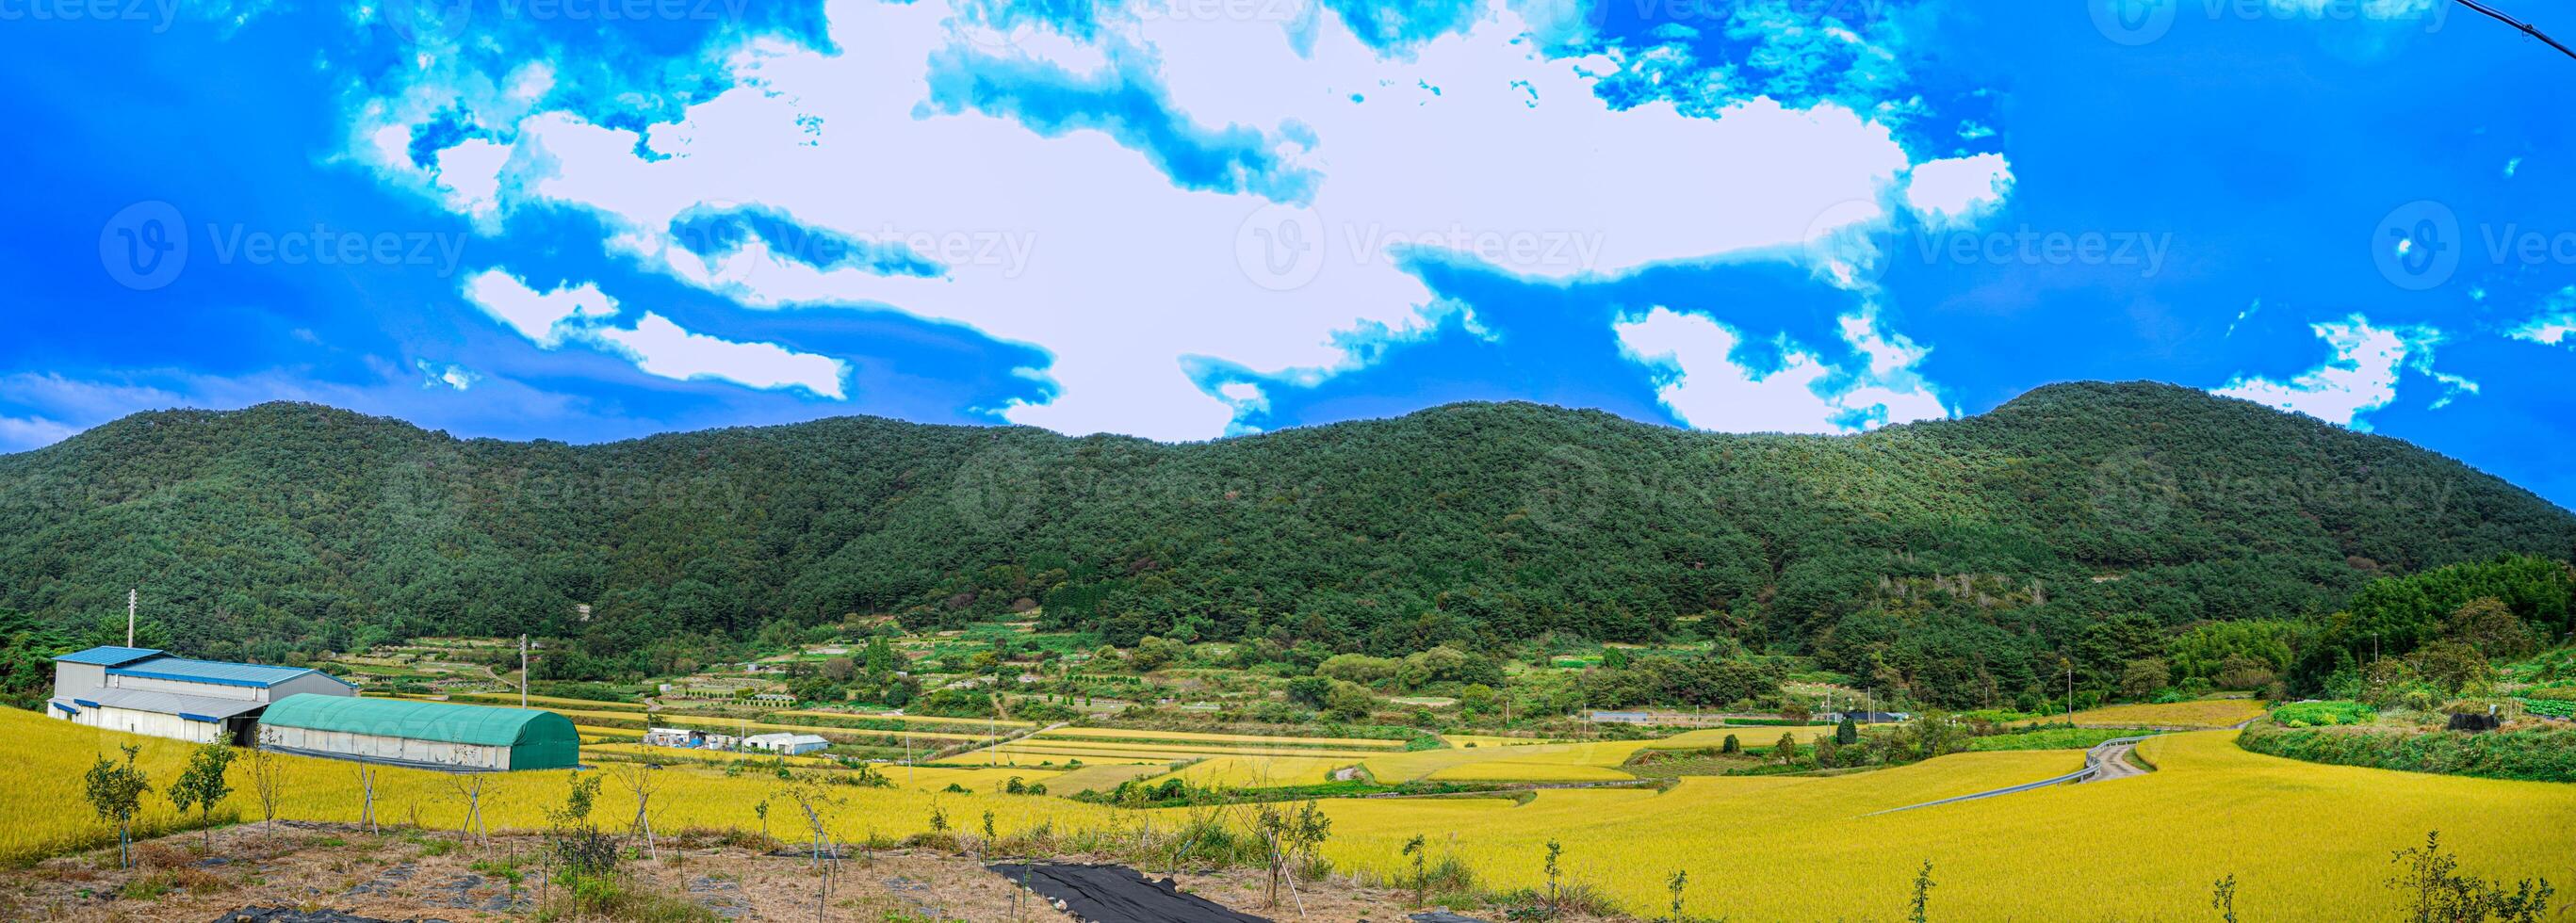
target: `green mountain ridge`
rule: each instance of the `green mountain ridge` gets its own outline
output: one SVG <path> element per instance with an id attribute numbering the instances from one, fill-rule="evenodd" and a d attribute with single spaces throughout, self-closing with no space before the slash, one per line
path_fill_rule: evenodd
<path id="1" fill-rule="evenodd" d="M 0 463 L 0 605 L 52 624 L 82 624 L 120 609 L 127 586 L 191 653 L 268 659 L 413 635 L 534 633 L 576 640 L 575 674 L 647 671 L 774 623 L 807 625 L 870 612 L 947 625 L 1037 611 L 1046 625 L 1098 630 L 1116 644 L 1170 632 L 1384 653 L 1566 633 L 1614 640 L 1723 635 L 1754 649 L 1813 654 L 1838 670 L 1893 669 L 1940 687 L 2016 690 L 2039 682 L 2088 625 L 2119 615 L 2162 625 L 2331 611 L 2371 577 L 2514 553 L 2576 557 L 2576 516 L 2508 483 L 2409 444 L 2176 386 L 2084 383 L 2044 386 L 1983 415 L 1837 437 L 1701 433 L 1535 404 L 1455 404 L 1404 415 L 1183 445 L 1013 427 L 936 426 L 865 417 L 669 434 L 596 445 L 452 438 L 398 421 L 305 404 L 140 413 Z"/>

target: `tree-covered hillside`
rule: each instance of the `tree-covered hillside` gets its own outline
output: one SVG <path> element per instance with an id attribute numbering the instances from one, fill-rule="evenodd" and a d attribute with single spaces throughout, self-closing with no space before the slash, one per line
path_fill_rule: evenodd
<path id="1" fill-rule="evenodd" d="M 1121 645 L 1149 635 L 1262 640 L 1382 654 L 1567 632 L 1603 639 L 1729 636 L 1751 649 L 1805 653 L 1855 675 L 1895 674 L 1947 698 L 2032 688 L 2093 636 L 2329 611 L 2373 577 L 2518 552 L 2564 559 L 2576 552 L 2576 517 L 2518 488 L 2407 444 L 2173 386 L 2078 384 L 2042 388 L 1982 416 L 1839 437 L 1710 435 L 1531 404 L 1481 404 L 1192 445 L 856 418 L 670 435 L 590 447 L 456 438 L 311 404 L 139 414 L 0 464 L 0 605 L 60 626 L 120 615 L 127 587 L 141 586 L 147 611 L 193 653 L 278 660 L 292 650 L 343 650 L 399 635 L 536 633 L 574 639 L 589 659 L 559 658 L 575 673 L 657 668 L 775 623 L 810 624 L 858 613 L 897 613 L 915 627 L 1041 611 L 1046 624 L 1094 629 Z"/>

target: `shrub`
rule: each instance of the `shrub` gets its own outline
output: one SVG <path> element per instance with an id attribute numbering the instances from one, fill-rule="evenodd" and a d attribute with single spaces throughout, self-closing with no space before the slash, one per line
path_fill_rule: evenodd
<path id="1" fill-rule="evenodd" d="M 2376 710 L 2362 703 L 2351 701 L 2313 701 L 2285 704 L 2274 710 L 2271 716 L 2273 722 L 2285 727 L 2296 728 L 2367 724 L 2376 719 Z"/>

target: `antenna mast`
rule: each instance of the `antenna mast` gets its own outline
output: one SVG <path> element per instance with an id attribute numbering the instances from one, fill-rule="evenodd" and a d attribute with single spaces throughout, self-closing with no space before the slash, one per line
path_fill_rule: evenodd
<path id="1" fill-rule="evenodd" d="M 135 642 L 135 633 L 136 615 L 138 604 L 138 591 L 134 589 L 129 589 L 129 611 L 128 628 L 126 638 L 126 646 L 132 648 Z"/>

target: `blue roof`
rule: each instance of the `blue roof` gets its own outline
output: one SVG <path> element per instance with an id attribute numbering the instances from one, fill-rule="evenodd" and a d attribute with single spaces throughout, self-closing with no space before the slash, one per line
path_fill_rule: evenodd
<path id="1" fill-rule="evenodd" d="M 154 649 L 114 646 L 101 646 L 60 656 L 54 659 L 61 662 L 109 666 L 118 666 L 154 657 L 162 656 L 164 652 Z"/>
<path id="2" fill-rule="evenodd" d="M 319 673 L 314 669 L 195 660 L 166 656 L 108 669 L 111 675 L 263 688 L 301 676 Z"/>

